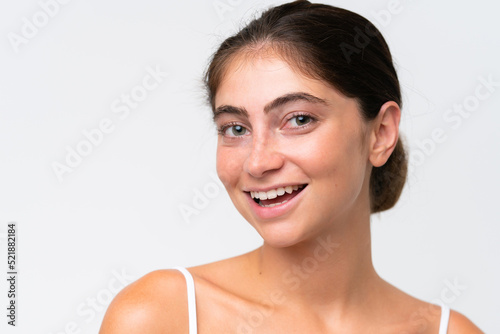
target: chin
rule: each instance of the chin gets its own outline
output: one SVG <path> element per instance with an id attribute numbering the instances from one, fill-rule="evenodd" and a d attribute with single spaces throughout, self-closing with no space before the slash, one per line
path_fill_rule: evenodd
<path id="1" fill-rule="evenodd" d="M 283 248 L 293 246 L 305 240 L 305 234 L 303 230 L 297 226 L 296 222 L 284 221 L 276 221 L 274 222 L 260 222 L 256 225 L 252 224 L 257 231 L 263 239 L 265 244 L 272 247 L 277 248 Z"/>

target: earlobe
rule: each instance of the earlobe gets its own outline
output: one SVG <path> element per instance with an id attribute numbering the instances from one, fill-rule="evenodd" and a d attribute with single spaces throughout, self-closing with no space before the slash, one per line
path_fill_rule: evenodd
<path id="1" fill-rule="evenodd" d="M 399 127 L 401 112 L 399 105 L 393 101 L 388 101 L 381 106 L 379 113 L 373 122 L 370 139 L 370 154 L 369 159 L 374 167 L 380 167 L 386 163 L 393 151 L 397 143 L 399 135 Z"/>

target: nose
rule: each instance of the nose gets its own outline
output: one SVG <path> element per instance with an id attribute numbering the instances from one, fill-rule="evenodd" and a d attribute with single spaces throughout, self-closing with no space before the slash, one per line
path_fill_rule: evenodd
<path id="1" fill-rule="evenodd" d="M 262 138 L 254 138 L 250 152 L 245 161 L 244 166 L 245 171 L 254 177 L 259 178 L 263 177 L 273 171 L 279 170 L 284 165 L 284 156 L 278 151 L 276 143 L 271 140 L 266 140 Z"/>

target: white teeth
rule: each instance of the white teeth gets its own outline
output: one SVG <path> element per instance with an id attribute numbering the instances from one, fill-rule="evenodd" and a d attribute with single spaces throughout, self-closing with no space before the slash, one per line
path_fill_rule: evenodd
<path id="1" fill-rule="evenodd" d="M 290 194 L 294 191 L 295 191 L 304 187 L 303 185 L 296 185 L 292 186 L 282 187 L 265 192 L 251 191 L 250 194 L 252 199 L 259 199 L 264 200 L 269 199 L 273 199 L 279 196 L 283 196 L 286 193 Z"/>
<path id="2" fill-rule="evenodd" d="M 275 190 L 271 190 L 267 192 L 267 198 L 269 199 L 273 199 L 277 197 L 277 191 Z"/>
<path id="3" fill-rule="evenodd" d="M 268 208 L 283 204 L 287 202 L 289 200 L 285 200 L 285 201 L 278 203 L 271 204 L 267 205 L 264 205 L 261 203 L 258 204 L 262 207 L 266 207 Z"/>

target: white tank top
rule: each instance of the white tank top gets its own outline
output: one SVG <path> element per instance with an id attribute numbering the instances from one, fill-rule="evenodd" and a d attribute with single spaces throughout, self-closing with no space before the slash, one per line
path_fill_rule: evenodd
<path id="1" fill-rule="evenodd" d="M 192 276 L 188 270 L 183 267 L 173 267 L 178 270 L 184 275 L 186 281 L 187 289 L 188 308 L 189 324 L 189 334 L 197 334 L 197 324 L 196 307 L 195 290 L 194 281 Z"/>
<path id="2" fill-rule="evenodd" d="M 173 269 L 179 270 L 184 276 L 186 280 L 187 288 L 188 309 L 189 323 L 189 334 L 197 334 L 197 326 L 196 305 L 195 290 L 194 281 L 192 276 L 188 270 L 183 267 L 174 267 Z M 441 305 L 441 317 L 440 321 L 439 334 L 446 334 L 447 332 L 450 313 L 449 307 L 445 305 Z"/>

